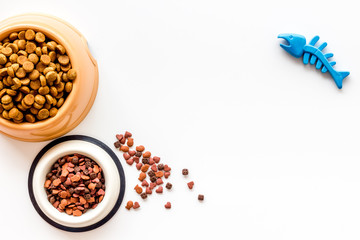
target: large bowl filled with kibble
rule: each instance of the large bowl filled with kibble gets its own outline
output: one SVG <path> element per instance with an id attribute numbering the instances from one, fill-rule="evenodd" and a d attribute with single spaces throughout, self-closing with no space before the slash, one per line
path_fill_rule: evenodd
<path id="1" fill-rule="evenodd" d="M 13 138 L 25 141 L 42 141 L 52 139 L 65 134 L 77 126 L 85 117 L 89 111 L 95 99 L 98 86 L 98 70 L 97 63 L 91 55 L 84 37 L 71 25 L 58 18 L 40 14 L 25 14 L 6 19 L 0 23 L 0 132 Z"/>

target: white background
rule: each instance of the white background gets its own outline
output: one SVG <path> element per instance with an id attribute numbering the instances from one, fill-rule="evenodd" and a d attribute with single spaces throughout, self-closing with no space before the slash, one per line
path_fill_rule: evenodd
<path id="1" fill-rule="evenodd" d="M 170 179 L 174 186 L 173 192 L 141 200 L 133 190 L 138 173 L 134 166 L 123 165 L 127 178 L 127 188 L 124 200 L 138 200 L 142 206 L 138 211 L 127 211 L 123 205 L 114 217 L 101 228 L 85 233 L 69 233 L 54 228 L 43 221 L 34 209 L 28 196 L 27 183 L 28 172 L 33 158 L 48 142 L 26 143 L 0 136 L 1 162 L 0 202 L 1 210 L 0 225 L 1 239 L 156 239 L 160 238 L 179 239 L 300 239 L 360 239 L 360 154 L 358 145 L 360 132 L 359 27 L 360 16 L 357 1 L 270 1 L 208 0 L 46 1 L 1 1 L 0 14 L 2 19 L 25 12 L 43 12 L 63 18 L 81 31 L 88 41 L 91 52 L 99 63 L 100 83 L 97 98 L 92 109 L 84 121 L 69 134 L 83 134 L 95 137 L 112 147 L 115 133 L 128 130 L 134 134 L 135 144 L 142 144 L 172 167 L 173 173 Z M 277 35 L 284 32 L 304 34 L 309 39 L 317 34 L 330 45 L 325 50 L 333 52 L 337 70 L 348 70 L 352 73 L 344 82 L 342 90 L 338 90 L 330 75 L 321 73 L 312 66 L 304 66 L 300 59 L 293 58 L 280 48 Z M 185 166 L 191 171 L 187 180 L 182 177 L 181 170 Z M 186 181 L 195 180 L 194 191 L 187 190 Z M 197 199 L 197 193 L 205 193 L 205 202 L 199 203 Z M 164 210 L 165 201 L 172 201 L 172 210 Z"/>

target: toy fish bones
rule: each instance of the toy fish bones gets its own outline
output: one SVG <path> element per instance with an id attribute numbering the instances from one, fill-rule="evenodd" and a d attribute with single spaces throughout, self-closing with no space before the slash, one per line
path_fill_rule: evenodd
<path id="1" fill-rule="evenodd" d="M 334 80 L 338 88 L 341 89 L 342 87 L 342 83 L 343 79 L 349 75 L 349 72 L 338 72 L 332 67 L 337 63 L 334 61 L 329 62 L 329 58 L 333 57 L 333 53 L 327 53 L 325 54 L 321 51 L 327 46 L 326 42 L 322 43 L 319 47 L 315 47 L 315 45 L 319 39 L 319 35 L 312 38 L 308 44 L 306 44 L 306 39 L 304 36 L 297 34 L 281 34 L 277 37 L 280 38 L 285 39 L 288 45 L 280 44 L 283 49 L 293 56 L 297 58 L 303 57 L 303 62 L 305 65 L 309 63 L 309 61 L 311 65 L 315 64 L 316 69 L 321 69 L 322 73 L 326 73 L 328 71 Z"/>

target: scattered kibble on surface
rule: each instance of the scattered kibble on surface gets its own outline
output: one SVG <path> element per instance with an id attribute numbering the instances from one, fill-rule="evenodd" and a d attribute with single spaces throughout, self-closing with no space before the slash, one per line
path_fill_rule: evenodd
<path id="1" fill-rule="evenodd" d="M 133 209 L 136 209 L 140 207 L 140 204 L 137 202 L 135 202 L 133 206 Z"/>
<path id="2" fill-rule="evenodd" d="M 163 188 L 164 187 L 160 186 L 156 189 L 156 193 L 163 193 Z"/>
<path id="3" fill-rule="evenodd" d="M 134 188 L 137 193 L 140 194 L 142 193 L 143 189 L 138 185 L 137 184 Z"/>
<path id="4" fill-rule="evenodd" d="M 166 185 L 166 188 L 170 190 L 172 188 L 172 184 L 168 182 Z"/>
<path id="5" fill-rule="evenodd" d="M 125 207 L 126 208 L 129 210 L 133 207 L 133 201 L 128 201 Z"/>
<path id="6" fill-rule="evenodd" d="M 144 193 L 140 193 L 142 194 L 140 195 L 142 199 L 146 199 L 147 197 L 147 193 L 146 192 L 142 192 Z"/>
<path id="7" fill-rule="evenodd" d="M 135 162 L 136 169 L 140 172 L 138 179 L 141 183 L 136 185 L 134 189 L 140 196 L 143 199 L 147 199 L 148 195 L 151 195 L 153 190 L 159 194 L 163 194 L 163 177 L 167 179 L 171 174 L 171 168 L 168 164 L 160 163 L 161 158 L 157 156 L 153 156 L 151 152 L 147 150 L 145 152 L 145 147 L 142 145 L 134 146 L 134 139 L 132 133 L 127 131 L 123 134 L 116 134 L 116 141 L 113 146 L 123 152 L 123 157 L 127 164 L 131 165 Z M 133 208 L 135 209 L 140 207 L 139 202 L 134 203 L 130 200 L 126 206 L 127 209 Z M 171 190 L 173 185 L 168 181 L 165 186 L 166 189 Z M 186 169 L 182 169 L 182 175 L 186 176 L 189 174 L 189 170 L 185 168 Z M 194 185 L 193 181 L 187 183 L 189 189 L 192 189 Z M 172 204 L 168 201 L 165 205 L 165 208 L 170 209 Z M 203 201 L 204 195 L 199 194 L 198 200 Z"/>
<path id="8" fill-rule="evenodd" d="M 203 201 L 204 199 L 204 195 L 200 194 L 198 196 L 198 200 Z"/>
<path id="9" fill-rule="evenodd" d="M 165 205 L 166 210 L 167 209 L 170 209 L 171 207 L 171 203 L 169 202 L 168 201 Z"/>

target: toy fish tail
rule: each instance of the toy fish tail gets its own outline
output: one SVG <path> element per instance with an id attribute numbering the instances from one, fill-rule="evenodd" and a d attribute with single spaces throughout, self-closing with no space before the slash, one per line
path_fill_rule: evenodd
<path id="1" fill-rule="evenodd" d="M 341 89 L 342 87 L 342 83 L 343 79 L 347 77 L 350 73 L 348 72 L 337 72 L 337 73 L 334 77 L 335 82 L 338 88 Z"/>

